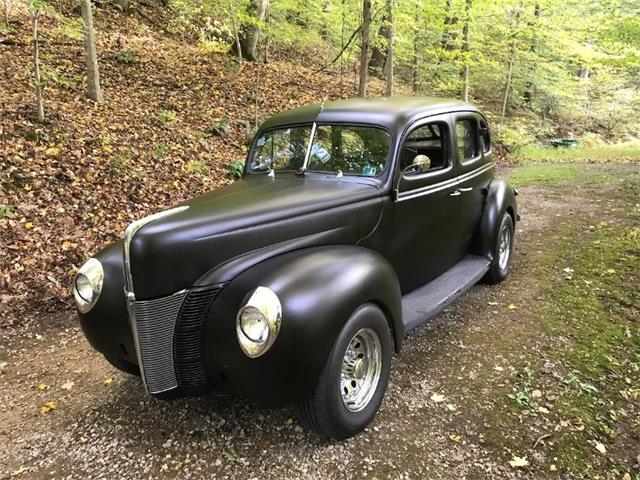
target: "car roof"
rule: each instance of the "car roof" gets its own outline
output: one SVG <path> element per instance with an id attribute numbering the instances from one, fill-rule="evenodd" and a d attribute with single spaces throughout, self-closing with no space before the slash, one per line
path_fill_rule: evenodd
<path id="1" fill-rule="evenodd" d="M 287 125 L 318 122 L 319 123 L 363 123 L 383 126 L 391 130 L 402 128 L 413 120 L 426 116 L 457 111 L 471 111 L 478 112 L 477 108 L 471 104 L 459 100 L 433 97 L 424 97 L 395 96 L 391 97 L 376 97 L 347 99 L 331 101 L 303 106 L 279 113 L 267 119 L 261 126 L 261 130 Z"/>

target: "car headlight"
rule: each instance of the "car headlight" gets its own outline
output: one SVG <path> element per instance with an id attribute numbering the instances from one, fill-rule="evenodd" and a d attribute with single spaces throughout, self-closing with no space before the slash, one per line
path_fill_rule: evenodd
<path id="1" fill-rule="evenodd" d="M 97 259 L 91 258 L 80 268 L 75 277 L 73 292 L 77 308 L 82 313 L 86 313 L 90 311 L 97 301 L 102 290 L 104 278 L 104 273 L 102 265 Z"/>
<path id="2" fill-rule="evenodd" d="M 236 329 L 239 343 L 241 348 L 246 355 L 252 358 L 258 357 L 266 352 L 273 344 L 280 330 L 282 311 L 281 304 L 276 294 L 269 288 L 260 286 L 253 291 L 245 304 L 238 312 L 236 319 Z"/>

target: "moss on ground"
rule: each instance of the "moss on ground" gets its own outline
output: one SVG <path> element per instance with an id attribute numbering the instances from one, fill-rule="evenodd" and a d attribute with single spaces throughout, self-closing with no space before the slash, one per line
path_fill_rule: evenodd
<path id="1" fill-rule="evenodd" d="M 640 257 L 640 172 L 625 177 L 613 198 L 616 208 L 603 209 L 603 219 L 595 225 L 584 225 L 584 219 L 575 219 L 571 225 L 564 224 L 559 234 L 564 240 L 544 254 L 541 259 L 550 278 L 544 295 L 545 301 L 541 313 L 540 333 L 562 341 L 552 343 L 544 349 L 544 358 L 555 365 L 555 376 L 544 375 L 540 369 L 533 368 L 530 375 L 520 381 L 515 390 L 505 401 L 513 408 L 529 409 L 534 405 L 531 399 L 531 385 L 544 386 L 545 391 L 557 392 L 550 415 L 562 428 L 555 430 L 548 454 L 565 471 L 584 478 L 596 478 L 603 470 L 621 478 L 626 472 L 640 477 L 635 465 L 640 454 Z M 512 178 L 515 184 L 524 185 L 549 181 L 585 181 L 584 167 L 562 165 L 524 166 L 515 170 Z"/>

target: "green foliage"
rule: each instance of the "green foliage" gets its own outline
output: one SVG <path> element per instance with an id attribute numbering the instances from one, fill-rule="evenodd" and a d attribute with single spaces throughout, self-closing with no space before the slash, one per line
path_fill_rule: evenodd
<path id="1" fill-rule="evenodd" d="M 83 40 L 84 36 L 83 31 L 83 22 L 81 18 L 69 18 L 60 16 L 58 25 L 55 33 L 59 36 L 79 41 L 79 40 Z"/>
<path id="2" fill-rule="evenodd" d="M 158 117 L 158 121 L 160 124 L 165 126 L 174 121 L 177 120 L 178 116 L 176 112 L 175 111 L 163 109 L 159 112 Z"/>
<path id="3" fill-rule="evenodd" d="M 197 160 L 192 159 L 188 161 L 184 168 L 185 172 L 189 174 L 193 174 L 202 176 L 206 176 L 209 170 L 208 166 L 204 162 Z"/>
<path id="4" fill-rule="evenodd" d="M 244 161 L 240 160 L 233 160 L 227 167 L 227 175 L 232 178 L 241 178 L 243 174 L 244 170 Z"/>
<path id="5" fill-rule="evenodd" d="M 640 162 L 640 141 L 633 141 L 613 145 L 609 144 L 591 144 L 595 146 L 588 146 L 569 149 L 535 145 L 529 145 L 519 148 L 514 151 L 514 157 L 519 163 L 542 162 L 562 163 L 597 162 L 623 161 L 634 162 Z M 598 140 L 591 140 L 583 143 L 587 144 Z"/>
<path id="6" fill-rule="evenodd" d="M 14 208 L 10 205 L 6 204 L 0 204 L 0 219 L 2 219 L 8 216 L 12 213 L 13 209 Z"/>
<path id="7" fill-rule="evenodd" d="M 230 123 L 228 118 L 224 117 L 216 122 L 211 128 L 211 132 L 216 135 L 221 136 L 225 136 L 229 132 L 230 128 Z"/>
<path id="8" fill-rule="evenodd" d="M 116 61 L 121 64 L 126 65 L 131 65 L 137 62 L 137 58 L 136 53 L 132 51 L 128 50 L 120 50 L 116 55 Z"/>

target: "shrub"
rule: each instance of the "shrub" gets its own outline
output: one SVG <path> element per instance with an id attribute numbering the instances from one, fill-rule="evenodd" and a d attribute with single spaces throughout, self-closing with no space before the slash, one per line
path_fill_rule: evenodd
<path id="1" fill-rule="evenodd" d="M 227 167 L 227 175 L 233 178 L 237 179 L 242 177 L 244 170 L 244 162 L 241 160 L 233 160 Z"/>

